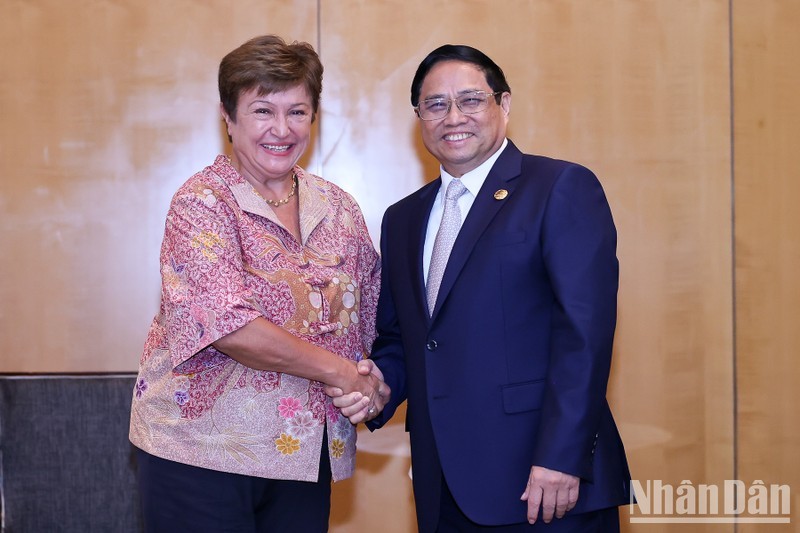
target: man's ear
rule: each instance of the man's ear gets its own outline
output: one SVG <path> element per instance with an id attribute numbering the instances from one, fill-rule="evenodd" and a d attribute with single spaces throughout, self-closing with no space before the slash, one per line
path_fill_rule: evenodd
<path id="1" fill-rule="evenodd" d="M 500 105 L 503 110 L 504 114 L 506 117 L 510 114 L 511 104 L 511 93 L 505 91 L 501 97 Z"/>

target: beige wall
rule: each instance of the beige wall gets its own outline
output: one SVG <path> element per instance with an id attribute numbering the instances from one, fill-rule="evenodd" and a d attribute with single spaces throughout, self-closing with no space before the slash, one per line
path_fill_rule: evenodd
<path id="1" fill-rule="evenodd" d="M 523 150 L 582 162 L 597 172 L 605 187 L 618 225 L 621 274 L 619 325 L 610 394 L 636 479 L 719 484 L 728 479 L 799 485 L 796 381 L 800 287 L 797 281 L 800 184 L 795 144 L 800 138 L 799 3 L 792 0 L 503 0 L 383 0 L 269 0 L 140 2 L 132 0 L 0 0 L 0 351 L 0 372 L 135 371 L 144 336 L 159 301 L 158 252 L 168 199 L 180 183 L 227 148 L 217 110 L 216 69 L 221 55 L 253 35 L 270 32 L 314 43 L 326 64 L 322 112 L 305 166 L 344 187 L 358 198 L 376 241 L 383 210 L 436 175 L 437 166 L 421 146 L 408 99 L 410 80 L 419 61 L 438 44 L 457 41 L 482 48 L 506 70 L 513 92 L 510 135 Z M 388 429 L 362 437 L 358 476 L 335 487 L 332 532 L 414 531 L 407 442 L 400 416 Z M 734 531 L 733 525 L 626 525 L 625 531 Z M 769 527 L 769 531 L 793 531 L 793 525 Z M 739 525 L 737 531 L 761 531 L 760 527 Z"/>
<path id="2" fill-rule="evenodd" d="M 732 20 L 734 40 L 733 87 L 734 98 L 733 149 L 735 156 L 733 179 L 735 195 L 735 232 L 736 362 L 737 410 L 736 425 L 737 477 L 743 479 L 780 480 L 793 483 L 793 526 L 762 528 L 753 525 L 739 527 L 742 533 L 759 533 L 763 531 L 800 531 L 800 463 L 796 457 L 800 447 L 800 428 L 798 422 L 800 363 L 800 281 L 797 276 L 800 263 L 800 166 L 800 54 L 800 2 L 772 0 L 764 1 L 750 0 L 735 3 Z"/>

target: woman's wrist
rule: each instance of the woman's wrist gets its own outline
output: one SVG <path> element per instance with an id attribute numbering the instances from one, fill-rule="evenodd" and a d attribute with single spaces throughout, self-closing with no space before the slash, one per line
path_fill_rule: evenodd
<path id="1" fill-rule="evenodd" d="M 329 374 L 325 380 L 322 380 L 324 384 L 336 387 L 344 391 L 352 391 L 359 375 L 355 364 L 350 361 L 334 355 L 334 364 L 330 365 Z"/>

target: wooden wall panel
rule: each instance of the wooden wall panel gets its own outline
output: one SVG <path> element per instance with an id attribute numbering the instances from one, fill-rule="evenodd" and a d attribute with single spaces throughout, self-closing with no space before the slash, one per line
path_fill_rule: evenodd
<path id="1" fill-rule="evenodd" d="M 800 360 L 797 355 L 800 344 L 800 281 L 797 276 L 800 258 L 800 153 L 796 147 L 800 138 L 800 17 L 800 4 L 789 0 L 736 0 L 733 5 L 733 31 L 735 195 L 737 416 L 737 472 L 739 479 L 791 485 L 793 489 L 793 525 L 769 526 L 768 531 L 800 531 L 797 511 L 800 507 L 800 465 L 796 457 L 800 447 L 799 404 Z M 766 531 L 765 526 L 742 526 L 738 530 L 743 533 Z"/>
<path id="2" fill-rule="evenodd" d="M 621 274 L 619 325 L 610 397 L 628 448 L 634 478 L 715 483 L 735 477 L 800 485 L 800 473 L 792 456 L 798 448 L 796 379 L 800 290 L 794 273 L 800 254 L 796 201 L 800 196 L 795 145 L 799 126 L 798 4 L 792 0 L 602 0 L 506 0 L 502 3 L 483 0 L 274 0 L 139 2 L 131 0 L 3 0 L 0 4 L 0 253 L 0 372 L 135 371 L 145 332 L 159 301 L 158 253 L 167 203 L 178 185 L 227 147 L 217 109 L 216 68 L 223 54 L 253 35 L 272 32 L 315 44 L 326 67 L 321 115 L 313 149 L 303 164 L 356 195 L 376 241 L 384 208 L 436 176 L 439 168 L 421 144 L 409 100 L 409 86 L 416 66 L 428 51 L 445 42 L 472 44 L 485 51 L 506 70 L 513 92 L 510 134 L 521 149 L 585 163 L 603 181 L 618 225 Z M 357 478 L 334 487 L 333 532 L 383 530 L 401 533 L 414 530 L 407 444 L 400 415 L 385 431 L 362 435 Z M 624 531 L 704 531 L 703 526 L 627 526 Z M 734 403 L 738 406 L 737 443 L 734 439 Z M 721 524 L 712 531 L 733 531 Z M 734 293 L 736 324 L 734 360 Z"/>
<path id="3" fill-rule="evenodd" d="M 167 204 L 180 183 L 213 160 L 226 146 L 218 110 L 217 67 L 223 55 L 252 36 L 273 31 L 316 43 L 316 0 L 236 0 L 148 2 L 100 0 L 3 0 L 0 4 L 0 99 L 2 114 L 0 145 L 0 250 L 0 347 L 2 372 L 47 372 L 136 370 L 148 324 L 157 310 L 160 287 L 158 256 Z"/>
<path id="4" fill-rule="evenodd" d="M 716 484 L 733 476 L 733 466 L 730 134 L 728 1 L 637 1 L 580 2 L 508 0 L 504 2 L 429 0 L 425 2 L 322 0 L 320 45 L 328 74 L 337 84 L 328 86 L 320 137 L 325 174 L 356 192 L 375 236 L 385 207 L 438 175 L 438 167 L 422 147 L 409 100 L 409 86 L 417 65 L 430 50 L 444 43 L 468 43 L 483 50 L 504 68 L 513 91 L 510 135 L 523 150 L 582 162 L 596 171 L 605 185 L 619 228 L 621 265 L 620 320 L 610 396 L 626 442 L 635 479 L 662 479 L 677 486 L 683 479 Z M 404 502 L 377 493 L 369 497 L 378 507 L 404 508 Z M 662 531 L 670 526 L 627 526 L 628 531 Z M 684 525 L 682 531 L 703 529 Z M 714 531 L 732 531 L 718 525 Z"/>

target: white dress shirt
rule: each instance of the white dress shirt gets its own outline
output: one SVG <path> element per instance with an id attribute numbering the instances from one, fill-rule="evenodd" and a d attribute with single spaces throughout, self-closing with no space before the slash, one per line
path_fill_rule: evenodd
<path id="1" fill-rule="evenodd" d="M 468 191 L 459 198 L 458 203 L 461 215 L 461 224 L 465 220 L 477 194 L 496 160 L 509 143 L 505 138 L 498 150 L 483 163 L 474 169 L 464 174 L 461 178 L 454 178 L 440 165 L 440 172 L 442 181 L 429 216 L 423 252 L 423 264 L 424 280 L 427 285 L 428 273 L 435 239 L 443 216 L 445 191 L 451 180 L 460 179 Z"/>

